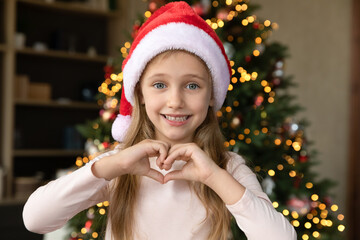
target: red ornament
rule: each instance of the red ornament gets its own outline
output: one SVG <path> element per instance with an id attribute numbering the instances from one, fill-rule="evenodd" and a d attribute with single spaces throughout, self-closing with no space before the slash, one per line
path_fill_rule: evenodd
<path id="1" fill-rule="evenodd" d="M 276 86 L 280 85 L 281 81 L 280 78 L 274 78 L 272 81 L 272 82 L 274 85 L 275 86 Z"/>
<path id="2" fill-rule="evenodd" d="M 133 30 L 131 34 L 132 38 L 135 39 L 138 33 L 139 28 L 140 30 L 140 25 L 139 24 L 135 24 L 133 27 Z"/>
<path id="3" fill-rule="evenodd" d="M 227 17 L 229 13 L 226 9 L 222 9 L 217 12 L 217 16 L 215 16 L 219 19 L 224 20 L 222 21 L 227 20 Z"/>
<path id="4" fill-rule="evenodd" d="M 150 2 L 149 5 L 149 7 L 148 7 L 151 12 L 154 12 L 157 8 L 157 4 L 154 2 Z"/>
<path id="5" fill-rule="evenodd" d="M 105 65 L 103 69 L 105 73 L 104 78 L 106 79 L 110 78 L 110 76 L 113 72 L 113 67 L 109 65 Z"/>
<path id="6" fill-rule="evenodd" d="M 102 144 L 105 149 L 107 149 L 108 148 L 110 144 L 107 142 L 103 142 Z"/>
<path id="7" fill-rule="evenodd" d="M 301 182 L 301 178 L 299 177 L 295 177 L 294 186 L 295 188 L 299 188 Z"/>
<path id="8" fill-rule="evenodd" d="M 323 198 L 323 200 L 326 205 L 327 206 L 331 206 L 332 205 L 332 201 L 331 197 L 327 196 Z"/>
<path id="9" fill-rule="evenodd" d="M 255 105 L 258 107 L 263 103 L 264 99 L 264 97 L 260 95 L 258 95 L 255 99 Z"/>
<path id="10" fill-rule="evenodd" d="M 204 9 L 201 3 L 197 2 L 199 3 L 194 4 L 192 7 L 193 9 L 198 15 L 202 16 L 204 13 Z"/>
<path id="11" fill-rule="evenodd" d="M 85 228 L 89 231 L 91 227 L 93 222 L 91 221 L 93 220 L 88 220 L 85 224 Z"/>
<path id="12" fill-rule="evenodd" d="M 245 61 L 248 62 L 252 61 L 251 60 L 251 55 L 250 57 L 249 55 L 245 57 Z"/>
<path id="13" fill-rule="evenodd" d="M 110 115 L 110 120 L 116 120 L 114 119 L 118 116 L 117 115 L 116 113 L 112 113 L 111 117 Z"/>
<path id="14" fill-rule="evenodd" d="M 301 215 L 305 215 L 310 210 L 311 206 L 310 201 L 309 199 L 305 197 L 301 198 L 296 198 L 298 197 L 293 196 L 286 203 L 290 211 L 295 211 L 299 213 Z"/>
<path id="15" fill-rule="evenodd" d="M 300 155 L 299 158 L 299 162 L 302 163 L 306 163 L 308 160 L 308 156 L 305 155 L 305 156 Z"/>
<path id="16" fill-rule="evenodd" d="M 253 26 L 254 29 L 259 29 L 259 23 L 258 22 L 254 22 L 252 26 Z"/>

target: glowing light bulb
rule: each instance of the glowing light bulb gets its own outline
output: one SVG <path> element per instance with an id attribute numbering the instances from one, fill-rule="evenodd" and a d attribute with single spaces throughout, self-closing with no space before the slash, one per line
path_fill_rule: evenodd
<path id="1" fill-rule="evenodd" d="M 271 169 L 268 171 L 268 175 L 270 176 L 274 176 L 275 175 L 275 171 Z"/>
<path id="2" fill-rule="evenodd" d="M 146 11 L 144 14 L 145 17 L 148 18 L 151 16 L 151 12 L 150 11 Z"/>

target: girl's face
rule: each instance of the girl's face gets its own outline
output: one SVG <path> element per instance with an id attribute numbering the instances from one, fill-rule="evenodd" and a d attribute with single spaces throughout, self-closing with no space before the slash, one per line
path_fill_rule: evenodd
<path id="1" fill-rule="evenodd" d="M 142 77 L 140 84 L 142 96 L 141 97 L 141 103 L 145 105 L 146 112 L 150 120 L 155 127 L 155 135 L 156 139 L 172 144 L 192 142 L 195 131 L 206 118 L 209 106 L 213 105 L 211 80 L 206 66 L 196 57 L 185 52 L 176 52 L 164 57 L 162 54 L 156 57 L 147 67 Z"/>

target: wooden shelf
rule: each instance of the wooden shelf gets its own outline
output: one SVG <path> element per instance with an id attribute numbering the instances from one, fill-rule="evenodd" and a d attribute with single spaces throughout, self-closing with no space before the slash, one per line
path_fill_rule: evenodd
<path id="1" fill-rule="evenodd" d="M 8 47 L 4 44 L 0 44 L 0 52 L 5 52 L 7 48 Z"/>
<path id="2" fill-rule="evenodd" d="M 15 103 L 16 105 L 34 107 L 42 107 L 59 108 L 63 108 L 84 109 L 100 109 L 101 107 L 95 103 L 82 102 L 72 101 L 46 101 L 42 100 L 26 99 L 15 99 Z"/>
<path id="3" fill-rule="evenodd" d="M 20 49 L 16 49 L 17 53 L 21 54 L 25 54 L 39 56 L 55 58 L 59 58 L 75 60 L 84 61 L 89 61 L 102 63 L 106 63 L 109 57 L 105 56 L 96 56 L 92 57 L 86 54 L 80 53 L 71 53 L 64 51 L 49 50 L 43 51 L 37 51 L 31 48 L 27 47 L 28 48 Z"/>
<path id="4" fill-rule="evenodd" d="M 16 157 L 65 157 L 69 157 L 74 156 L 74 157 L 83 155 L 84 151 L 83 149 L 77 150 L 56 149 L 27 149 L 21 150 L 23 149 L 13 150 L 13 156 Z"/>
<path id="5" fill-rule="evenodd" d="M 18 0 L 18 2 L 43 8 L 52 9 L 57 11 L 68 12 L 72 12 L 74 13 L 90 15 L 102 17 L 108 17 L 110 18 L 119 17 L 120 13 L 119 11 L 115 10 L 116 11 L 102 10 L 94 9 L 82 3 L 70 3 L 58 2 L 48 3 L 44 1 L 46 0 Z"/>
<path id="6" fill-rule="evenodd" d="M 12 197 L 14 198 L 9 198 L 1 199 L 0 202 L 0 206 L 5 206 L 18 205 L 22 205 L 26 203 L 27 199 L 28 198 L 18 198 Z"/>

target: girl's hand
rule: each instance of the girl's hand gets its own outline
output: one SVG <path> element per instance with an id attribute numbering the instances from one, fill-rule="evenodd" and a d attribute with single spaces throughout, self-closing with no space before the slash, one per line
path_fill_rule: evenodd
<path id="1" fill-rule="evenodd" d="M 164 177 L 164 184 L 171 180 L 182 179 L 184 180 L 197 181 L 207 184 L 212 175 L 222 169 L 207 155 L 207 154 L 194 143 L 189 143 L 185 144 L 179 144 L 172 146 L 169 152 L 167 158 L 163 162 L 162 168 L 168 171 L 176 160 L 181 160 L 186 161 L 186 163 L 181 170 L 176 170 L 169 173 Z"/>
<path id="2" fill-rule="evenodd" d="M 166 159 L 169 149 L 170 145 L 164 142 L 152 140 L 145 140 L 137 144 L 128 148 L 122 150 L 118 153 L 109 157 L 105 157 L 96 162 L 93 167 L 93 171 L 95 176 L 102 177 L 108 180 L 110 180 L 116 177 L 126 174 L 145 176 L 149 177 L 163 184 L 164 177 L 160 172 L 150 168 L 149 157 L 158 157 L 156 161 L 158 166 L 161 166 L 161 162 L 162 162 Z"/>

